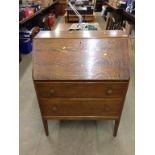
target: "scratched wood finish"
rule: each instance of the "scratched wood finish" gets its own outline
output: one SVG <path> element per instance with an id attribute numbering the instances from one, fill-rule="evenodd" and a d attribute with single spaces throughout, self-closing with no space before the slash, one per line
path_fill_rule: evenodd
<path id="1" fill-rule="evenodd" d="M 125 95 L 128 83 L 126 82 L 87 82 L 63 82 L 63 84 L 59 82 L 36 82 L 36 87 L 38 91 L 40 98 L 70 98 L 68 97 L 77 98 L 96 98 L 111 97 L 109 98 L 116 97 L 122 97 L 122 95 Z"/>
<path id="2" fill-rule="evenodd" d="M 123 108 L 125 97 L 127 90 L 130 76 L 129 72 L 128 55 L 130 47 L 128 43 L 128 39 L 122 31 L 106 31 L 91 32 L 87 31 L 77 32 L 63 32 L 58 31 L 56 32 L 42 32 L 34 39 L 33 58 L 33 78 L 43 123 L 46 135 L 48 135 L 48 125 L 47 120 L 52 119 L 86 120 L 109 119 L 115 120 L 113 135 L 116 136 Z"/>
<path id="3" fill-rule="evenodd" d="M 128 43 L 126 38 L 104 38 L 102 39 L 42 39 L 38 39 L 34 41 L 34 46 L 33 55 L 34 53 L 33 62 L 33 66 L 34 70 L 33 75 L 35 80 L 129 80 L 128 55 Z"/>
<path id="4" fill-rule="evenodd" d="M 81 39 L 82 37 L 83 39 L 86 38 L 92 39 L 94 38 L 96 39 L 110 37 L 117 38 L 121 37 L 119 38 L 126 37 L 127 39 L 128 35 L 126 33 L 120 30 L 106 30 L 102 31 L 98 31 L 100 32 L 96 31 L 61 31 L 61 34 L 60 31 L 41 31 L 36 35 L 35 39 L 39 39 L 52 38 L 56 39 L 57 38 L 73 39 L 77 38 Z"/>
<path id="5" fill-rule="evenodd" d="M 114 104 L 113 99 L 41 99 L 41 106 L 43 113 L 43 115 L 48 116 L 88 116 L 107 116 L 112 117 L 118 116 L 121 110 L 122 103 L 122 99 L 115 99 L 115 103 Z"/>

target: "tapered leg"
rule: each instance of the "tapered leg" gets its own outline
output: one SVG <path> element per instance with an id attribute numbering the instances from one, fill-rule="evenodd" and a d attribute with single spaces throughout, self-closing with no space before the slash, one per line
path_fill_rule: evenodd
<path id="1" fill-rule="evenodd" d="M 49 132 L 48 131 L 48 124 L 47 120 L 43 120 L 43 124 L 46 136 L 48 136 Z"/>
<path id="2" fill-rule="evenodd" d="M 115 120 L 114 131 L 113 132 L 113 136 L 116 137 L 119 125 L 120 120 Z"/>

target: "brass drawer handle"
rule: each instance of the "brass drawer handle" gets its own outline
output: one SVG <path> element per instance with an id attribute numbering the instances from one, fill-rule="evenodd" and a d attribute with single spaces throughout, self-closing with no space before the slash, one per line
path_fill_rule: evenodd
<path id="1" fill-rule="evenodd" d="M 108 94 L 106 95 L 111 95 L 113 93 L 112 89 L 108 89 L 106 93 Z"/>
<path id="2" fill-rule="evenodd" d="M 106 112 L 110 111 L 110 107 L 109 106 L 105 106 L 104 109 Z"/>
<path id="3" fill-rule="evenodd" d="M 49 93 L 50 91 L 50 95 L 54 94 L 55 92 L 55 90 L 54 89 L 50 89 Z"/>
<path id="4" fill-rule="evenodd" d="M 56 112 L 58 109 L 59 108 L 55 105 L 56 106 L 52 106 L 52 111 Z"/>

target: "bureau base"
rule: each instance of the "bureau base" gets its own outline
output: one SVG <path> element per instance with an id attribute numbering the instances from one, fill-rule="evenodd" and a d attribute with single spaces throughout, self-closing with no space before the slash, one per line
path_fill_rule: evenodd
<path id="1" fill-rule="evenodd" d="M 97 120 L 95 121 L 99 120 L 114 120 L 115 121 L 114 126 L 113 132 L 113 136 L 116 137 L 119 125 L 120 120 L 118 117 L 117 119 L 111 118 L 106 118 L 104 117 L 104 119 L 103 118 L 103 117 L 92 117 L 93 116 L 88 117 L 90 116 L 86 117 L 81 116 L 75 117 L 67 117 L 69 116 L 61 117 L 63 116 L 59 117 L 61 116 L 51 117 L 51 116 L 49 117 L 45 117 L 42 119 L 45 132 L 46 136 L 50 135 L 49 134 L 48 127 L 48 120 L 56 120 L 54 119 L 59 120 Z"/>

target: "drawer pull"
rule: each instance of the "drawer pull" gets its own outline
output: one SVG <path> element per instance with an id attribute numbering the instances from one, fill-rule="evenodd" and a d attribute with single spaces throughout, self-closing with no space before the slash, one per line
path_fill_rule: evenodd
<path id="1" fill-rule="evenodd" d="M 51 95 L 55 93 L 55 90 L 54 89 L 50 89 L 50 93 Z"/>
<path id="2" fill-rule="evenodd" d="M 107 91 L 107 95 L 111 95 L 113 91 L 111 90 L 113 89 L 108 89 Z"/>
<path id="3" fill-rule="evenodd" d="M 58 110 L 58 107 L 57 106 L 53 106 L 52 108 L 52 112 L 53 110 L 54 112 Z"/>
<path id="4" fill-rule="evenodd" d="M 106 112 L 110 111 L 110 107 L 109 106 L 105 106 L 104 109 Z"/>

